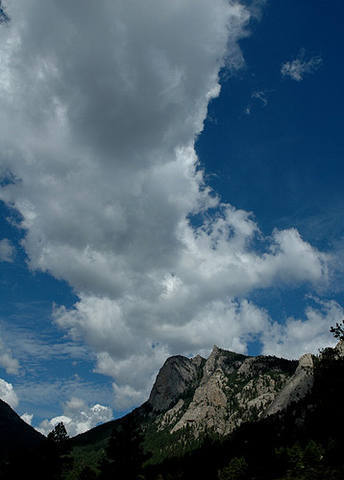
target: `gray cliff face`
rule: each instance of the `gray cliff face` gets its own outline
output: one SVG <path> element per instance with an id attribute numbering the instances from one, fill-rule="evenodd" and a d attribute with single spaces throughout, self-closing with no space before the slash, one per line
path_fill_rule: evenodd
<path id="1" fill-rule="evenodd" d="M 311 391 L 314 384 L 314 355 L 308 353 L 301 356 L 296 370 L 293 376 L 289 380 L 281 391 L 274 400 L 267 410 L 264 415 L 267 416 L 281 412 L 293 403 L 301 400 L 305 398 L 307 394 Z M 326 349 L 333 352 L 335 358 L 344 357 L 344 341 L 340 340 L 334 348 L 330 348 Z M 319 359 L 321 360 L 324 354 L 320 354 Z"/>
<path id="2" fill-rule="evenodd" d="M 175 356 L 168 359 L 160 370 L 148 401 L 128 415 L 135 426 L 140 426 L 144 435 L 145 448 L 154 452 L 155 460 L 169 458 L 179 452 L 187 452 L 202 444 L 207 434 L 218 438 L 230 434 L 243 423 L 259 420 L 276 414 L 277 418 L 272 420 L 277 423 L 284 410 L 289 409 L 296 423 L 302 424 L 305 418 L 304 412 L 314 407 L 315 396 L 310 395 L 308 403 L 306 396 L 311 389 L 322 362 L 339 358 L 344 356 L 344 341 L 340 341 L 335 348 L 324 349 L 320 355 L 305 354 L 298 361 L 266 356 L 251 357 L 224 350 L 214 346 L 212 353 L 207 360 L 199 356 L 190 359 L 182 356 Z M 79 436 L 80 445 L 100 444 L 99 439 L 108 439 L 122 418 L 97 427 Z M 306 400 L 294 410 L 293 403 L 303 399 Z"/>
<path id="3" fill-rule="evenodd" d="M 165 411 L 170 407 L 174 406 L 177 400 L 185 394 L 191 389 L 195 387 L 199 377 L 201 366 L 204 361 L 199 355 L 193 359 L 181 356 L 175 356 L 168 358 L 159 372 L 149 398 L 148 403 L 150 404 L 154 411 L 159 412 Z"/>
<path id="4" fill-rule="evenodd" d="M 196 437 L 198 431 L 205 430 L 214 430 L 223 435 L 223 427 L 227 405 L 227 398 L 225 392 L 226 377 L 223 372 L 224 366 L 224 358 L 221 354 L 221 350 L 215 346 L 203 369 L 203 375 L 201 381 L 194 394 L 191 402 L 185 411 L 183 415 L 170 431 L 173 433 L 189 425 L 196 430 Z"/>
<path id="5" fill-rule="evenodd" d="M 212 432 L 220 436 L 229 434 L 243 422 L 257 419 L 265 414 L 293 375 L 297 366 L 297 362 L 265 356 L 251 357 L 220 349 L 215 345 L 212 352 L 206 361 L 195 358 L 191 360 L 184 357 L 173 357 L 167 361 L 159 373 L 149 401 L 156 411 L 164 412 L 156 418 L 157 430 L 167 430 L 174 433 L 188 429 L 196 438 L 204 432 Z"/>
<path id="6" fill-rule="evenodd" d="M 184 432 L 197 438 L 205 433 L 213 433 L 219 436 L 228 435 L 244 422 L 252 421 L 282 412 L 292 404 L 303 399 L 311 391 L 314 381 L 314 355 L 304 354 L 298 361 L 266 356 L 251 357 L 224 350 L 215 345 L 207 361 L 198 355 L 192 359 L 180 356 L 171 357 L 165 363 L 158 375 L 149 399 L 149 403 L 155 412 L 154 423 L 157 431 L 164 431 L 179 435 Z M 344 341 L 340 341 L 334 349 L 329 349 L 337 357 L 344 356 Z"/>
<path id="7" fill-rule="evenodd" d="M 304 398 L 309 393 L 313 386 L 314 380 L 314 371 L 313 356 L 310 354 L 304 354 L 300 359 L 294 375 L 289 380 L 281 391 L 276 397 L 265 413 L 265 417 L 282 411 L 294 402 L 296 402 Z"/>

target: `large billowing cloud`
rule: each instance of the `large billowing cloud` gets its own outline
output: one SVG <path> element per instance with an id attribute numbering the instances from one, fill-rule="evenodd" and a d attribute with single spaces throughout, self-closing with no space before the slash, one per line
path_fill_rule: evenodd
<path id="1" fill-rule="evenodd" d="M 28 255 L 30 268 L 43 270 L 68 281 L 80 299 L 73 308 L 55 307 L 54 319 L 75 338 L 84 339 L 94 350 L 98 359 L 97 370 L 113 377 L 117 407 L 123 409 L 144 399 L 154 374 L 166 356 L 175 353 L 207 352 L 213 343 L 245 352 L 247 342 L 266 329 L 270 321 L 267 314 L 244 298 L 252 290 L 278 284 L 317 283 L 326 280 L 326 256 L 307 244 L 294 229 L 273 232 L 272 237 L 264 238 L 251 214 L 225 204 L 206 186 L 194 148 L 195 138 L 202 131 L 209 101 L 220 93 L 219 74 L 221 68 L 238 69 L 244 64 L 238 41 L 247 34 L 251 12 L 237 1 L 217 0 L 150 0 L 146 1 L 106 0 L 99 2 L 80 0 L 14 0 L 9 7 L 11 22 L 0 27 L 0 133 L 2 174 L 6 179 L 0 198 L 20 212 L 22 219 L 19 226 L 26 230 L 23 245 Z"/>

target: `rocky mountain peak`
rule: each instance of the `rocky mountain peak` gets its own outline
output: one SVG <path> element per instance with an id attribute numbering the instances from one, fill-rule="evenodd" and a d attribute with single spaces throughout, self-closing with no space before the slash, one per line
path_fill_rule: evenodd
<path id="1" fill-rule="evenodd" d="M 148 402 L 155 411 L 164 411 L 173 406 L 179 398 L 195 385 L 199 377 L 199 372 L 203 361 L 202 357 L 191 359 L 179 355 L 168 358 L 159 372 L 151 392 Z"/>
<path id="2" fill-rule="evenodd" d="M 220 349 L 215 343 L 213 346 L 213 348 L 210 356 L 213 356 L 211 355 L 215 356 L 220 353 L 221 350 Z"/>
<path id="3" fill-rule="evenodd" d="M 247 358 L 245 355 L 238 354 L 234 352 L 221 349 L 216 345 L 214 345 L 213 349 L 205 364 L 203 373 L 203 377 L 202 381 L 205 382 L 207 378 L 211 377 L 217 370 L 222 372 L 227 375 L 235 370 L 240 367 L 241 363 Z"/>
<path id="4" fill-rule="evenodd" d="M 99 455 L 103 455 L 104 442 L 113 434 L 132 431 L 137 438 L 138 426 L 143 435 L 144 448 L 153 454 L 153 465 L 161 464 L 166 459 L 173 458 L 172 464 L 181 456 L 204 444 L 206 438 L 221 439 L 220 458 L 225 454 L 224 444 L 237 455 L 237 444 L 240 437 L 245 455 L 250 441 L 254 457 L 260 463 L 260 456 L 256 455 L 257 442 L 266 443 L 263 436 L 266 432 L 270 442 L 272 433 L 279 447 L 280 436 L 285 433 L 289 443 L 293 426 L 301 427 L 302 439 L 307 428 L 318 431 L 319 412 L 334 409 L 335 413 L 333 418 L 336 423 L 342 414 L 339 400 L 342 389 L 343 366 L 341 360 L 336 367 L 332 361 L 339 357 L 339 352 L 344 351 L 344 341 L 338 347 L 325 349 L 322 355 L 315 356 L 310 354 L 302 355 L 298 361 L 263 355 L 251 357 L 215 347 L 207 360 L 198 355 L 192 358 L 177 355 L 166 360 L 158 375 L 150 396 L 149 401 L 123 418 L 99 426 L 73 439 L 74 446 L 84 450 L 85 459 L 90 457 L 90 445 L 97 445 Z M 193 459 L 198 463 L 200 458 L 208 459 L 205 449 L 198 451 L 195 457 L 187 456 L 187 464 L 191 467 L 186 478 L 194 478 Z M 328 410 L 325 402 L 318 410 L 318 398 L 332 401 Z M 327 388 L 335 383 L 337 395 L 332 396 L 332 390 Z M 201 474 L 209 472 L 205 467 L 197 477 L 206 478 Z M 180 478 L 172 471 L 167 478 Z M 342 430 L 340 422 L 337 429 L 340 440 Z M 225 438 L 234 431 L 238 434 L 233 437 Z M 331 435 L 334 429 L 332 424 L 328 430 Z M 250 424 L 247 428 L 239 429 L 244 424 Z M 214 471 L 212 478 L 217 478 L 217 470 Z M 325 441 L 330 437 L 326 432 Z M 268 443 L 269 453 L 272 444 Z M 331 373 L 328 366 L 334 369 Z M 311 388 L 314 382 L 313 394 Z M 271 459 L 270 452 L 267 458 Z"/>
<path id="5" fill-rule="evenodd" d="M 207 361 L 199 356 L 189 359 L 185 357 L 172 357 L 166 361 L 159 373 L 151 394 L 149 401 L 155 411 L 161 412 L 161 416 L 156 419 L 158 431 L 168 429 L 172 434 L 187 428 L 196 438 L 204 432 L 213 432 L 219 435 L 225 435 L 231 432 L 243 422 L 264 416 L 265 413 L 278 397 L 281 391 L 296 372 L 297 362 L 269 356 L 251 357 L 222 349 L 215 344 Z M 299 366 L 302 372 L 309 371 L 312 360 L 307 354 L 300 359 Z"/>
<path id="6" fill-rule="evenodd" d="M 205 361 L 205 359 L 201 356 L 199 354 L 197 355 L 191 359 L 193 364 L 196 365 L 197 368 L 201 367 L 201 366 Z"/>
<path id="7" fill-rule="evenodd" d="M 311 354 L 302 355 L 298 361 L 263 355 L 253 357 L 225 350 L 215 346 L 207 360 L 198 355 L 192 358 L 177 355 L 167 359 L 158 374 L 148 401 L 130 414 L 135 421 L 141 423 L 148 447 L 157 448 L 159 458 L 170 455 L 174 448 L 183 448 L 187 445 L 200 442 L 208 435 L 221 437 L 229 435 L 244 423 L 260 420 L 275 414 L 279 417 L 310 392 L 316 376 L 314 372 L 321 360 L 321 354 L 317 359 Z M 98 430 L 110 436 L 112 425 L 95 427 L 94 432 L 96 439 Z M 334 349 L 329 349 L 331 359 L 335 350 L 337 356 L 344 351 L 344 342 L 340 342 Z"/>
<path id="8" fill-rule="evenodd" d="M 314 364 L 313 359 L 313 355 L 309 353 L 306 353 L 300 357 L 297 369 L 295 373 L 299 372 L 302 369 L 313 369 Z"/>

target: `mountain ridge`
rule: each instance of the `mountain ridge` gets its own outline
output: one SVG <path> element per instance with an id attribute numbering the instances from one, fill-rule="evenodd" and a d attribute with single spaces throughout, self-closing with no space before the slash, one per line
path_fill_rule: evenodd
<path id="1" fill-rule="evenodd" d="M 20 417 L 7 403 L 0 399 L 0 432 L 2 432 L 6 435 L 0 435 L 0 449 L 2 458 L 6 457 L 12 451 L 19 448 L 31 448 L 37 446 L 45 437 L 31 426 L 24 421 Z"/>
<path id="2" fill-rule="evenodd" d="M 102 424 L 70 440 L 79 454 L 92 448 L 103 452 L 110 437 L 123 428 L 131 428 L 134 423 L 142 431 L 145 450 L 153 452 L 151 461 L 154 463 L 189 449 L 197 448 L 206 437 L 224 438 L 233 432 L 242 424 L 264 418 L 268 413 L 268 409 L 277 398 L 296 373 L 299 364 L 298 360 L 289 360 L 272 356 L 250 356 L 222 349 L 215 345 L 207 359 L 197 355 L 191 358 L 178 355 L 167 358 L 157 376 L 148 400 L 124 417 Z M 275 413 L 280 411 L 280 407 L 275 407 Z M 302 393 L 305 395 L 309 389 L 305 388 Z M 284 401 L 283 405 L 288 405 L 288 401 Z"/>
<path id="3" fill-rule="evenodd" d="M 340 341 L 335 348 L 324 349 L 320 355 L 303 354 L 298 361 L 263 355 L 251 356 L 225 350 L 215 345 L 207 360 L 199 355 L 192 358 L 176 355 L 167 359 L 160 370 L 147 401 L 124 417 L 98 426 L 69 440 L 75 465 L 66 475 L 66 480 L 78 479 L 86 465 L 97 472 L 102 471 L 110 444 L 129 446 L 139 438 L 144 452 L 146 471 L 158 471 L 161 465 L 168 469 L 171 461 L 179 459 L 196 458 L 214 442 L 214 451 L 221 452 L 221 445 L 230 445 L 233 451 L 246 451 L 246 434 L 256 439 L 261 435 L 271 431 L 271 440 L 267 448 L 274 452 L 273 442 L 281 443 L 280 434 L 287 440 L 292 439 L 311 431 L 314 439 L 317 435 L 313 425 L 321 423 L 324 432 L 333 424 L 340 434 L 340 423 L 336 424 L 336 416 L 343 418 L 338 413 L 338 406 L 332 407 L 334 396 L 330 391 L 339 392 L 341 387 L 333 383 L 333 379 L 344 370 L 344 342 Z M 20 419 L 6 403 L 2 411 L 7 413 L 9 419 L 32 432 L 32 428 Z M 259 459 L 250 446 L 250 456 Z M 330 412 L 326 410 L 325 404 L 331 405 Z M 222 461 L 220 456 L 216 461 L 219 466 Z M 241 448 L 235 446 L 237 438 Z M 41 441 L 42 436 L 35 431 Z M 330 423 L 326 420 L 329 414 Z M 2 436 L 3 443 L 7 439 Z"/>
<path id="4" fill-rule="evenodd" d="M 191 381 L 189 377 L 189 385 L 195 387 L 191 393 L 192 399 L 186 403 L 181 396 L 175 395 L 170 405 L 172 408 L 165 411 L 162 421 L 164 428 L 170 427 L 170 434 L 187 427 L 193 429 L 195 438 L 204 433 L 213 433 L 221 436 L 229 434 L 244 421 L 255 419 L 264 414 L 266 409 L 272 404 L 278 394 L 287 383 L 297 369 L 297 362 L 270 356 L 259 356 L 253 357 L 221 349 L 215 345 L 209 357 L 200 366 L 198 372 L 198 384 L 195 385 L 195 373 Z M 155 392 L 169 375 L 170 371 L 170 366 L 167 360 L 158 375 L 148 402 L 154 407 Z M 178 372 L 180 377 L 176 383 L 178 386 L 187 384 L 188 378 L 183 377 L 183 367 Z M 176 359 L 173 363 L 174 370 L 178 369 L 176 362 L 180 361 L 180 357 L 175 357 Z M 189 359 L 190 365 L 194 359 Z M 305 387 L 303 394 L 308 391 Z"/>

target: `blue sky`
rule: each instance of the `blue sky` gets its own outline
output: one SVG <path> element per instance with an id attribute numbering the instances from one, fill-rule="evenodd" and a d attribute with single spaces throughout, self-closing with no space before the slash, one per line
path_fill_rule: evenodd
<path id="1" fill-rule="evenodd" d="M 0 395 L 44 433 L 50 430 L 56 418 L 65 420 L 71 435 L 119 415 L 146 400 L 158 368 L 170 354 L 208 355 L 213 345 L 250 354 L 273 354 L 294 358 L 333 343 L 328 327 L 343 318 L 343 231 L 342 158 L 343 66 L 340 60 L 342 35 L 340 23 L 344 8 L 341 1 L 274 0 L 265 2 L 187 1 L 174 4 L 153 0 L 144 8 L 138 3 L 105 2 L 100 9 L 90 2 L 89 9 L 50 0 L 43 7 L 38 0 L 3 2 L 11 21 L 0 25 L 0 140 L 1 144 L 0 235 Z"/>
<path id="2" fill-rule="evenodd" d="M 344 71 L 340 59 L 341 29 L 338 20 L 343 12 L 342 2 L 331 2 L 331 9 L 328 2 L 286 2 L 277 0 L 268 4 L 261 20 L 254 26 L 251 36 L 241 42 L 247 67 L 223 84 L 221 96 L 210 104 L 209 117 L 217 121 L 208 120 L 206 127 L 198 142 L 198 151 L 208 173 L 218 175 L 209 179 L 213 187 L 221 194 L 223 199 L 240 208 L 254 212 L 264 233 L 270 233 L 272 229 L 296 225 L 303 237 L 322 247 L 330 246 L 334 239 L 333 234 L 340 237 L 343 224 L 337 219 L 341 212 L 343 199 L 341 178 L 343 147 L 342 123 L 343 101 L 342 87 Z M 294 59 L 302 48 L 306 51 L 306 57 L 319 56 L 323 59 L 320 68 L 312 74 L 305 74 L 304 79 L 298 82 L 281 76 L 281 65 L 287 61 Z M 314 217 L 324 217 L 332 233 L 329 239 L 325 229 L 320 228 Z M 250 97 L 256 92 L 263 92 L 267 103 Z M 244 112 L 247 105 L 251 105 L 251 114 L 245 116 Z"/>

